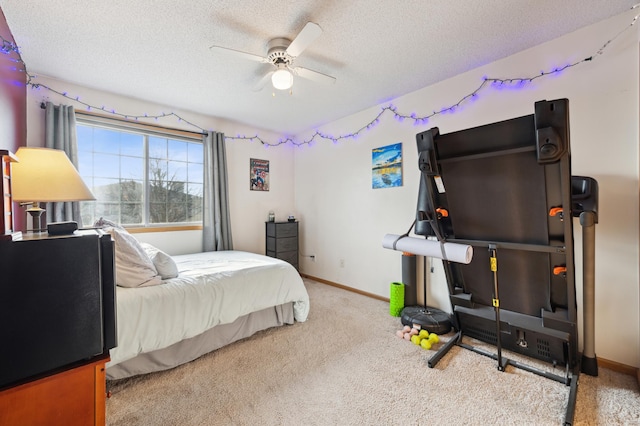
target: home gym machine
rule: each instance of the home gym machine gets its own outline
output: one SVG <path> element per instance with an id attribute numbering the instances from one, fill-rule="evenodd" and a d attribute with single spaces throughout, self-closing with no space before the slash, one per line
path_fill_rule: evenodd
<path id="1" fill-rule="evenodd" d="M 427 363 L 432 368 L 455 345 L 495 359 L 500 372 L 510 365 L 570 386 L 565 422 L 572 425 L 581 363 L 586 374 L 598 375 L 593 342 L 594 247 L 597 218 L 597 182 L 591 178 L 571 176 L 568 99 L 535 102 L 534 114 L 442 135 L 436 127 L 416 135 L 421 175 L 415 233 L 427 237 L 436 237 L 440 243 L 466 244 L 473 247 L 473 260 L 468 264 L 443 261 L 453 314 L 452 319 L 456 333 Z M 578 351 L 577 308 L 574 269 L 573 216 L 579 217 L 583 228 L 584 262 L 584 353 L 581 361 Z M 563 373 L 559 374 L 507 358 L 502 353 L 503 349 L 549 363 L 556 367 L 563 366 Z M 495 346 L 495 353 L 474 346 L 463 340 L 463 335 Z"/>

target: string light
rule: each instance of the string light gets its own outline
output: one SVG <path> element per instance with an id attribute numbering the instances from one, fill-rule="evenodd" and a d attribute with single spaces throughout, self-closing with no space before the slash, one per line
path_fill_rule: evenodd
<path id="1" fill-rule="evenodd" d="M 269 142 L 258 135 L 250 136 L 240 135 L 224 137 L 229 141 L 240 141 L 259 142 L 267 148 L 276 146 L 289 144 L 301 148 L 306 145 L 311 146 L 318 139 L 330 140 L 335 144 L 345 140 L 357 139 L 360 135 L 376 126 L 384 115 L 392 114 L 395 119 L 401 123 L 409 122 L 416 126 L 425 125 L 435 116 L 454 112 L 465 103 L 477 99 L 480 92 L 488 87 L 499 89 L 506 88 L 519 88 L 536 80 L 544 77 L 559 74 L 568 69 L 593 60 L 604 53 L 608 46 L 630 28 L 635 25 L 639 18 L 640 14 L 634 16 L 633 21 L 612 38 L 608 40 L 597 50 L 595 54 L 578 61 L 547 71 L 543 71 L 531 77 L 505 78 L 497 78 L 483 77 L 481 84 L 474 90 L 461 98 L 456 102 L 426 115 L 419 115 L 414 112 L 408 114 L 398 111 L 397 107 L 392 104 L 383 107 L 373 119 L 355 131 L 335 136 L 316 129 L 310 137 L 299 142 L 290 137 L 282 138 L 275 142 Z M 70 96 L 67 91 L 62 92 L 43 84 L 32 81 L 38 77 L 27 72 L 26 65 L 21 58 L 18 46 L 0 35 L 1 44 L 0 52 L 9 55 L 16 53 L 19 59 L 9 58 L 10 61 L 18 63 L 23 68 L 18 71 L 25 73 L 27 86 L 37 90 L 42 89 L 49 91 L 83 106 L 89 111 L 94 110 L 99 110 L 127 120 L 152 119 L 157 121 L 161 118 L 175 118 L 181 122 L 198 129 L 204 133 L 205 129 L 173 112 L 154 115 L 146 113 L 141 115 L 120 113 L 113 109 L 107 109 L 104 105 L 98 107 L 81 100 L 79 96 Z M 640 2 L 630 8 L 634 9 L 640 8 Z M 19 70 L 16 66 L 13 70 Z"/>

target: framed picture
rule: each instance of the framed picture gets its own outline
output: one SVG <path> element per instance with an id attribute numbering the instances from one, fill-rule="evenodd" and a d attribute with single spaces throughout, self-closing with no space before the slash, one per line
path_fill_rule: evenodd
<path id="1" fill-rule="evenodd" d="M 256 159 L 250 158 L 250 190 L 257 191 L 269 191 L 269 161 L 267 160 Z"/>
<path id="2" fill-rule="evenodd" d="M 394 144 L 372 149 L 372 189 L 395 187 L 402 186 L 402 142 Z"/>

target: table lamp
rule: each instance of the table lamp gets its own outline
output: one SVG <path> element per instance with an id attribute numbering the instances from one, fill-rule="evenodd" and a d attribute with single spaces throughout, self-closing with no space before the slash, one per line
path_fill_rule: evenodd
<path id="1" fill-rule="evenodd" d="M 12 164 L 12 180 L 11 178 L 13 200 L 23 206 L 30 205 L 27 211 L 32 217 L 34 231 L 41 231 L 41 216 L 44 211 L 38 204 L 42 202 L 65 202 L 89 200 L 95 200 L 95 198 L 84 182 L 64 151 L 55 149 L 43 148 L 20 147 L 15 155 L 19 161 Z M 77 222 L 65 222 L 48 227 L 49 233 L 72 233 L 77 227 Z"/>

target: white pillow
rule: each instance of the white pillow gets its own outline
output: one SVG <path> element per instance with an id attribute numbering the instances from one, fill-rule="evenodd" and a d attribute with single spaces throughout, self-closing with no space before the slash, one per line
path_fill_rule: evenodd
<path id="1" fill-rule="evenodd" d="M 102 230 L 112 235 L 115 245 L 116 284 L 122 287 L 135 287 L 156 285 L 162 283 L 161 279 L 153 263 L 140 244 L 135 238 L 124 229 L 116 227 L 107 227 Z"/>
<path id="2" fill-rule="evenodd" d="M 125 230 L 125 228 L 118 224 L 102 217 L 101 217 L 94 223 L 93 227 L 98 228 L 105 228 L 112 227 L 117 228 L 123 230 Z"/>
<path id="3" fill-rule="evenodd" d="M 142 242 L 141 245 L 153 263 L 157 271 L 163 280 L 178 277 L 178 268 L 171 256 L 150 244 Z"/>

